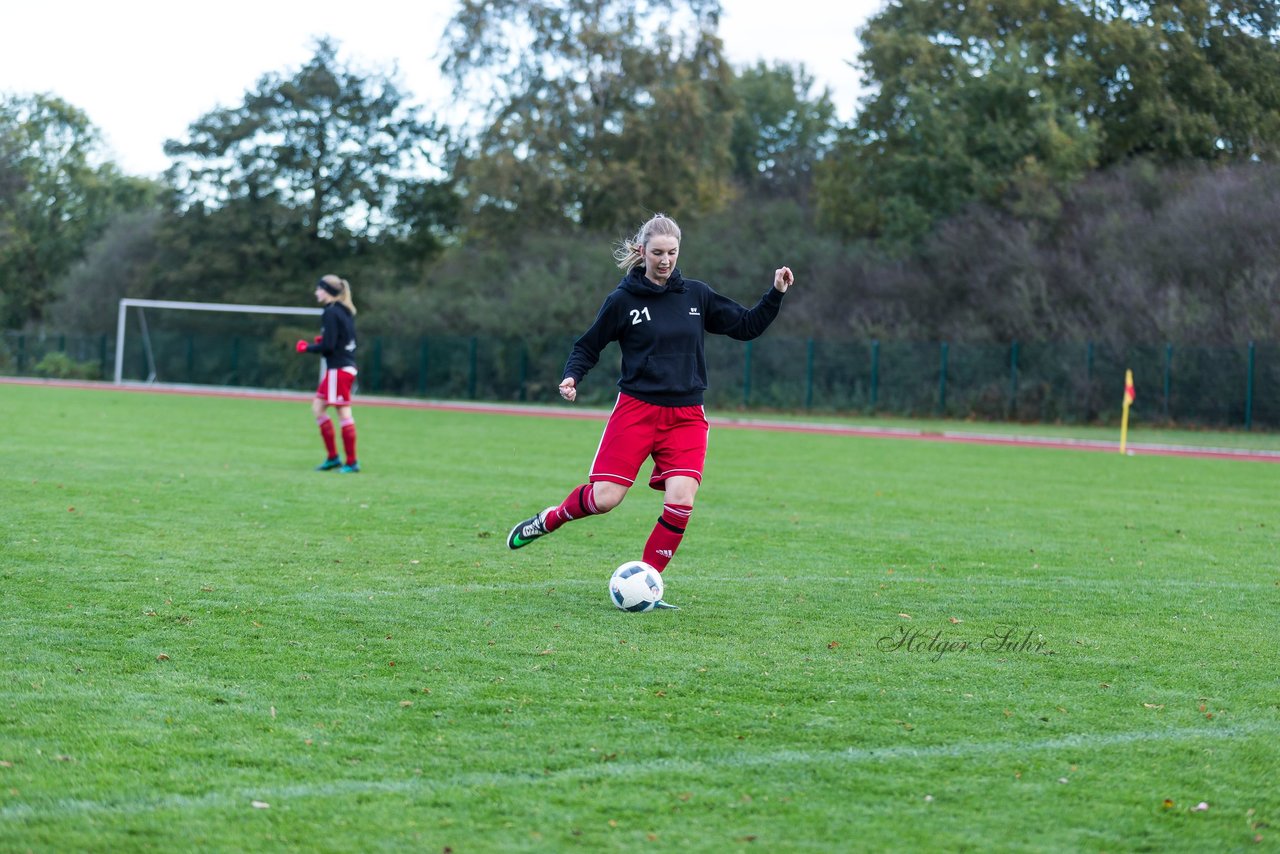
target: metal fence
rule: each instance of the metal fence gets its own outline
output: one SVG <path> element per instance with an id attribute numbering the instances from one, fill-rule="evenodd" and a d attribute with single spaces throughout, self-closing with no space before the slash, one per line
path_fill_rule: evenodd
<path id="1" fill-rule="evenodd" d="M 706 348 L 709 381 L 708 408 L 805 412 L 855 413 L 1056 423 L 1113 423 L 1119 416 L 1125 369 L 1133 369 L 1137 396 L 1131 415 L 1143 423 L 1257 430 L 1280 430 L 1280 345 L 1268 342 L 1217 348 L 1168 344 L 1117 349 L 1089 343 L 952 344 L 941 342 L 804 340 L 770 336 L 746 343 L 709 335 Z M 569 336 L 531 340 L 442 335 L 417 338 L 366 337 L 361 339 L 359 390 L 367 394 L 486 401 L 552 402 L 572 340 Z M 313 330 L 264 329 L 255 334 L 233 335 L 162 331 L 126 338 L 122 374 L 125 381 L 145 381 L 154 368 L 155 382 L 269 389 L 311 390 L 316 378 L 316 359 L 295 354 L 291 342 Z M 108 379 L 114 373 L 115 337 L 37 336 L 6 332 L 0 340 L 0 374 Z M 581 402 L 605 406 L 616 396 L 617 350 L 612 347 L 579 392 Z"/>

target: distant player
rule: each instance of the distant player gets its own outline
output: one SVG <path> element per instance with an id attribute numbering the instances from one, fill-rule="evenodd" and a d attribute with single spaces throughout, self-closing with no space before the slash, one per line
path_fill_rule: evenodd
<path id="1" fill-rule="evenodd" d="M 357 343 L 354 317 L 356 313 L 349 282 L 329 273 L 319 280 L 315 289 L 315 298 L 324 307 L 322 317 L 322 333 L 312 344 L 300 339 L 296 344 L 297 353 L 317 353 L 324 357 L 326 370 L 311 405 L 327 452 L 326 460 L 317 467 L 317 472 L 338 469 L 343 473 L 360 472 L 356 449 L 356 427 L 352 412 L 352 386 L 357 373 L 355 354 Z M 333 422 L 327 411 L 329 405 L 337 408 L 346 460 L 344 465 L 339 458 Z"/>
<path id="2" fill-rule="evenodd" d="M 571 521 L 609 512 L 623 500 L 647 457 L 655 461 L 648 485 L 664 494 L 663 510 L 643 550 L 642 560 L 662 572 L 673 557 L 684 535 L 702 477 L 709 427 L 702 402 L 708 380 L 704 352 L 705 332 L 747 341 L 762 335 L 777 315 L 794 275 L 785 265 L 775 271 L 772 285 L 751 310 L 715 292 L 706 283 L 684 278 L 676 265 L 682 233 L 674 220 L 659 213 L 614 252 L 624 277 L 606 298 L 593 324 L 574 344 L 559 385 L 560 395 L 569 402 L 576 400 L 578 384 L 597 363 L 603 350 L 612 340 L 618 342 L 622 354 L 620 392 L 589 471 L 588 483 L 575 487 L 563 501 L 517 524 L 509 533 L 508 548 L 517 549 Z"/>

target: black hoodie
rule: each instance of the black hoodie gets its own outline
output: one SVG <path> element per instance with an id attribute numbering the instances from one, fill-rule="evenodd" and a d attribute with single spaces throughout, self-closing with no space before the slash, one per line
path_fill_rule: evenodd
<path id="1" fill-rule="evenodd" d="M 704 344 L 704 333 L 721 334 L 744 341 L 759 337 L 777 316 L 784 294 L 771 286 L 751 310 L 719 294 L 701 281 L 684 279 L 678 269 L 673 270 L 664 288 L 647 280 L 641 265 L 626 274 L 604 302 L 594 323 L 575 343 L 564 370 L 564 378 L 572 377 L 578 385 L 598 361 L 602 351 L 610 341 L 618 341 L 622 354 L 621 375 L 617 384 L 622 392 L 648 403 L 664 406 L 702 405 L 707 378 Z"/>
<path id="2" fill-rule="evenodd" d="M 340 369 L 346 367 L 355 368 L 356 337 L 354 317 L 349 309 L 340 302 L 330 302 L 324 306 L 322 313 L 322 336 L 319 342 L 308 344 L 305 351 L 309 353 L 318 353 L 324 356 L 327 370 Z"/>

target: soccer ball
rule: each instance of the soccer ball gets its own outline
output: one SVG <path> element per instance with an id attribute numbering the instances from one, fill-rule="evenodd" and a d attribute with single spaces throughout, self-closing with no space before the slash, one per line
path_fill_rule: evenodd
<path id="1" fill-rule="evenodd" d="M 620 566 L 613 572 L 609 584 L 609 600 L 619 609 L 631 612 L 642 612 L 650 610 L 660 601 L 663 595 L 664 586 L 661 574 L 653 567 L 642 561 L 628 561 Z"/>

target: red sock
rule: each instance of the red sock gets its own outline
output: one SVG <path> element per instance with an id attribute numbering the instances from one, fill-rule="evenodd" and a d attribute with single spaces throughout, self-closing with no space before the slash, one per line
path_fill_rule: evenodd
<path id="1" fill-rule="evenodd" d="M 352 465 L 357 462 L 356 447 L 356 429 L 354 419 L 347 418 L 341 422 L 341 430 L 347 465 Z"/>
<path id="2" fill-rule="evenodd" d="M 337 457 L 338 453 L 336 445 L 334 427 L 331 418 L 327 415 L 317 417 L 317 423 L 327 451 L 328 458 L 333 459 Z"/>
<path id="3" fill-rule="evenodd" d="M 561 504 L 548 513 L 543 521 L 548 532 L 553 531 L 569 521 L 591 515 L 596 515 L 602 512 L 595 504 L 592 484 L 588 483 L 578 487 L 571 491 Z"/>
<path id="4" fill-rule="evenodd" d="M 693 508 L 689 505 L 664 504 L 662 512 L 644 548 L 642 560 L 662 572 L 673 557 L 681 542 Z"/>

